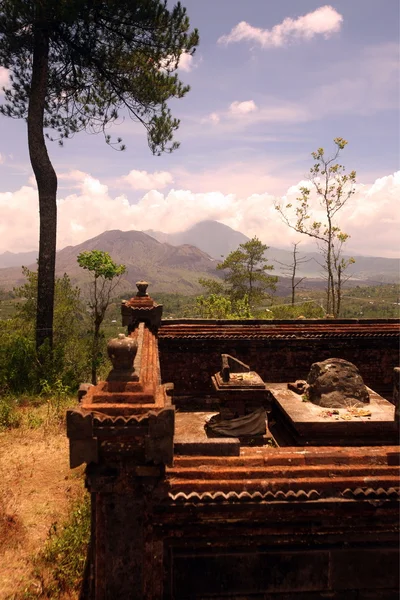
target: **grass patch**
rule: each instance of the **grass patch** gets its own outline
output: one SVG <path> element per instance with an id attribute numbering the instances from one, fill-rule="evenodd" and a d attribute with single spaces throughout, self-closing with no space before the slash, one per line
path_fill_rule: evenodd
<path id="1" fill-rule="evenodd" d="M 0 489 L 0 552 L 2 552 L 6 546 L 8 548 L 17 546 L 23 539 L 25 531 L 17 512 L 15 498 L 12 490 L 8 489 Z"/>
<path id="2" fill-rule="evenodd" d="M 52 395 L 30 396 L 25 396 L 17 398 L 10 396 L 5 396 L 0 399 L 0 431 L 4 431 L 18 428 L 25 429 L 43 429 L 45 433 L 49 431 L 53 432 L 61 429 L 65 426 L 66 410 L 77 405 L 76 398 L 66 395 L 62 395 L 50 394 Z"/>
<path id="3" fill-rule="evenodd" d="M 59 526 L 56 522 L 52 525 L 44 548 L 36 557 L 33 562 L 34 566 L 33 576 L 34 580 L 26 591 L 17 599 L 49 598 L 53 599 L 77 596 L 81 587 L 85 566 L 90 535 L 90 497 L 88 493 L 72 503 L 70 511 L 65 521 Z"/>

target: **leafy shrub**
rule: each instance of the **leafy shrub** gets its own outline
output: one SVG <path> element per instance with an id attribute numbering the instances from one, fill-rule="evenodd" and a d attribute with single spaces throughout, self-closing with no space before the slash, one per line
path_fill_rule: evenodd
<path id="1" fill-rule="evenodd" d="M 52 525 L 46 545 L 35 561 L 36 565 L 35 574 L 41 583 L 41 597 L 54 598 L 59 598 L 63 593 L 77 591 L 80 586 L 84 572 L 88 545 L 90 537 L 90 522 L 91 518 L 90 503 L 90 497 L 88 493 L 74 502 L 65 523 L 60 526 L 56 523 Z"/>
<path id="2" fill-rule="evenodd" d="M 235 301 L 221 294 L 215 294 L 213 293 L 208 296 L 200 296 L 196 298 L 196 304 L 193 311 L 195 316 L 207 319 L 247 319 L 252 318 L 247 294 L 245 294 L 243 299 L 239 299 Z"/>
<path id="3" fill-rule="evenodd" d="M 24 335 L 22 331 L 13 331 L 8 321 L 6 326 L 0 327 L 0 389 L 4 392 L 12 392 L 17 394 L 35 388 L 36 376 L 36 366 L 37 362 L 34 343 L 32 339 Z"/>
<path id="4" fill-rule="evenodd" d="M 19 426 L 21 421 L 21 417 L 17 410 L 15 399 L 8 397 L 0 398 L 0 431 L 7 429 L 15 428 Z"/>
<path id="5" fill-rule="evenodd" d="M 50 388 L 54 388 L 56 396 L 58 382 L 72 390 L 76 389 L 82 381 L 87 380 L 90 372 L 89 350 L 90 338 L 88 331 L 88 321 L 84 305 L 80 298 L 80 290 L 72 285 L 67 275 L 56 279 L 54 321 L 54 345 L 52 351 L 46 342 L 41 347 L 37 355 L 35 347 L 35 331 L 37 284 L 37 273 L 24 269 L 22 270 L 27 280 L 25 284 L 15 290 L 16 297 L 20 299 L 13 318 L 6 321 L 0 321 L 0 391 L 16 394 L 25 393 L 36 394 L 42 391 L 41 381 L 45 380 Z"/>
<path id="6" fill-rule="evenodd" d="M 269 319 L 297 319 L 303 317 L 307 319 L 320 319 L 325 317 L 325 310 L 317 304 L 313 302 L 305 302 L 293 305 L 289 304 L 285 305 L 270 306 L 266 313 L 265 317 Z"/>

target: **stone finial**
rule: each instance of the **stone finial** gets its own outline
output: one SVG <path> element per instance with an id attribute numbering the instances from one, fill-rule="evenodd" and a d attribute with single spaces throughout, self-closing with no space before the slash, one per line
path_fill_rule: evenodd
<path id="1" fill-rule="evenodd" d="M 156 303 L 147 292 L 147 288 L 149 284 L 147 281 L 139 280 L 136 284 L 138 291 L 136 295 L 129 300 L 122 302 L 121 306 L 122 324 L 128 327 L 128 333 L 131 333 L 137 326 L 141 322 L 145 322 L 150 329 L 156 331 L 160 325 L 162 316 L 162 306 Z"/>
<path id="2" fill-rule="evenodd" d="M 133 363 L 137 352 L 138 346 L 137 340 L 131 337 L 127 337 L 122 333 L 116 338 L 110 339 L 107 345 L 107 349 L 108 355 L 112 363 L 113 368 L 109 376 L 110 379 L 116 378 L 125 378 L 129 380 L 133 374 L 134 370 Z"/>
<path id="3" fill-rule="evenodd" d="M 136 295 L 137 295 L 137 297 L 148 297 L 147 290 L 149 283 L 145 281 L 141 280 L 141 281 L 136 282 L 136 284 L 138 291 Z"/>

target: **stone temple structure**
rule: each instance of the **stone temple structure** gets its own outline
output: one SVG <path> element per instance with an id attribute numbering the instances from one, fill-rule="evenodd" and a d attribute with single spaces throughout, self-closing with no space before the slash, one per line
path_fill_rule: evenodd
<path id="1" fill-rule="evenodd" d="M 400 321 L 354 321 L 161 321 L 161 308 L 147 294 L 144 282 L 140 282 L 138 295 L 122 305 L 122 316 L 128 332 L 108 345 L 113 367 L 106 381 L 82 388 L 80 404 L 67 415 L 71 468 L 86 462 L 86 485 L 92 501 L 92 533 L 82 597 L 99 600 L 225 599 L 236 600 L 310 600 L 326 598 L 338 600 L 397 600 L 399 552 L 398 527 L 399 473 L 398 421 L 399 377 L 398 360 Z M 352 362 L 360 371 L 369 399 L 336 406 L 316 402 L 297 386 L 288 387 L 288 383 L 307 379 L 312 364 L 335 358 Z"/>

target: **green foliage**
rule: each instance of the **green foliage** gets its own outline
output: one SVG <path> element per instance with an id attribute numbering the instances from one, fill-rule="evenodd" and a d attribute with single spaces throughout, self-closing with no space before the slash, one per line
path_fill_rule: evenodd
<path id="1" fill-rule="evenodd" d="M 163 306 L 163 319 L 174 318 L 180 318 L 187 314 L 187 311 L 191 309 L 195 301 L 195 296 L 186 296 L 179 294 L 157 292 L 153 294 L 157 302 Z M 121 317 L 120 306 L 118 304 L 118 313 L 115 318 L 120 322 Z M 133 291 L 131 295 L 132 296 L 134 295 Z"/>
<path id="2" fill-rule="evenodd" d="M 0 397 L 0 431 L 5 431 L 3 430 L 19 427 L 21 420 L 21 416 L 17 409 L 17 404 L 14 398 L 8 396 Z"/>
<path id="3" fill-rule="evenodd" d="M 170 10 L 162 0 L 104 0 L 97 2 L 78 0 L 71 2 L 48 0 L 2 0 L 0 8 L 0 64 L 10 70 L 10 87 L 5 92 L 5 103 L 0 109 L 3 114 L 15 118 L 27 118 L 33 75 L 32 51 L 46 61 L 48 72 L 46 83 L 43 126 L 47 129 L 53 129 L 60 143 L 77 132 L 86 130 L 92 133 L 103 132 L 107 143 L 112 143 L 105 129 L 120 118 L 120 110 L 128 111 L 131 118 L 143 124 L 147 131 L 149 146 L 154 154 L 173 150 L 179 145 L 172 139 L 180 121 L 173 118 L 167 105 L 169 98 L 182 98 L 191 88 L 182 84 L 175 72 L 182 53 L 193 53 L 199 40 L 197 30 L 191 32 L 186 10 L 179 4 Z M 119 138 L 116 143 L 120 149 L 125 149 Z"/>
<path id="4" fill-rule="evenodd" d="M 344 166 L 337 162 L 337 158 L 348 142 L 341 137 L 333 139 L 336 149 L 332 157 L 327 157 L 323 148 L 311 153 L 315 163 L 310 169 L 310 185 L 301 187 L 300 191 L 301 195 L 296 199 L 297 203 L 295 207 L 290 203 L 285 205 L 277 204 L 275 206 L 286 224 L 297 232 L 304 234 L 316 240 L 323 256 L 327 282 L 326 295 L 326 311 L 336 317 L 340 314 L 343 283 L 345 282 L 344 273 L 348 266 L 355 262 L 353 258 L 346 260 L 342 258 L 342 248 L 350 236 L 342 231 L 336 222 L 336 215 L 343 207 L 355 192 L 356 172 L 352 170 L 348 175 Z M 319 206 L 325 216 L 323 221 L 313 220 L 312 198 L 316 196 Z"/>
<path id="5" fill-rule="evenodd" d="M 61 145 L 66 139 L 83 130 L 93 133 L 103 132 L 106 142 L 124 150 L 121 137 L 114 143 L 106 130 L 125 113 L 145 127 L 149 146 L 154 155 L 172 151 L 178 147 L 173 135 L 179 126 L 179 120 L 172 117 L 167 101 L 172 98 L 181 98 L 190 90 L 179 79 L 175 72 L 182 54 L 194 52 L 199 40 L 197 30 L 191 31 L 186 11 L 179 3 L 169 11 L 166 0 L 70 0 L 2 0 L 0 4 L 0 65 L 10 70 L 9 87 L 4 90 L 4 102 L 0 107 L 0 113 L 11 118 L 21 118 L 27 121 L 29 154 L 38 189 L 40 221 L 36 342 L 37 350 L 47 338 L 51 352 L 53 345 L 53 314 L 54 300 L 57 204 L 57 177 L 46 148 L 44 130 L 52 130 L 52 134 L 46 133 L 47 140 L 57 139 Z"/>
<path id="6" fill-rule="evenodd" d="M 266 313 L 266 318 L 277 319 L 297 319 L 301 318 L 310 319 L 321 319 L 325 317 L 325 310 L 315 302 L 303 302 L 292 305 L 293 304 L 284 304 L 269 307 Z"/>
<path id="7" fill-rule="evenodd" d="M 90 271 L 96 280 L 99 277 L 107 280 L 111 280 L 125 273 L 126 269 L 125 265 L 117 265 L 112 259 L 108 252 L 97 250 L 90 251 L 85 251 L 79 254 L 77 260 L 79 266 Z"/>
<path id="8" fill-rule="evenodd" d="M 268 297 L 267 290 L 275 290 L 277 278 L 266 274 L 275 268 L 269 264 L 263 253 L 269 248 L 261 242 L 258 237 L 240 245 L 238 249 L 232 252 L 216 267 L 223 272 L 224 281 L 206 278 L 199 279 L 199 283 L 206 289 L 206 296 L 200 296 L 196 298 L 196 303 L 192 310 L 192 314 L 197 317 L 215 319 L 242 319 L 253 318 L 253 311 Z"/>
<path id="9" fill-rule="evenodd" d="M 353 288 L 346 289 L 343 295 L 342 302 L 342 316 L 345 318 L 400 318 L 400 285 L 396 284 L 384 284 L 371 286 L 357 286 Z"/>
<path id="10" fill-rule="evenodd" d="M 224 271 L 224 279 L 229 297 L 233 300 L 237 300 L 244 299 L 247 294 L 249 305 L 252 307 L 259 305 L 268 295 L 267 290 L 274 291 L 276 287 L 277 277 L 266 274 L 275 268 L 268 264 L 265 253 L 269 246 L 263 244 L 256 236 L 246 243 L 240 244 L 239 248 L 228 255 L 223 262 L 218 265 L 216 269 Z"/>
<path id="11" fill-rule="evenodd" d="M 228 289 L 226 285 L 222 280 L 218 280 L 209 278 L 199 278 L 198 282 L 201 286 L 205 288 L 207 295 L 211 294 L 220 295 L 224 295 L 228 294 Z"/>
<path id="12" fill-rule="evenodd" d="M 247 294 L 244 298 L 233 301 L 223 295 L 217 294 L 210 294 L 208 297 L 200 296 L 196 298 L 196 304 L 193 311 L 195 316 L 207 319 L 249 319 L 252 318 Z"/>
<path id="13" fill-rule="evenodd" d="M 37 383 L 37 361 L 34 341 L 33 337 L 29 337 L 29 331 L 25 334 L 22 329 L 16 330 L 12 329 L 13 321 L 0 322 L 0 390 L 7 392 L 20 393 L 29 390 L 35 390 Z"/>
<path id="14" fill-rule="evenodd" d="M 37 273 L 22 268 L 27 282 L 13 291 L 18 301 L 12 320 L 0 321 L 0 390 L 15 394 L 40 392 L 44 379 L 50 388 L 58 382 L 72 390 L 76 389 L 81 382 L 88 378 L 88 341 L 82 333 L 87 329 L 87 318 L 83 304 L 80 298 L 80 290 L 72 285 L 67 275 L 56 279 L 54 321 L 54 346 L 52 351 L 47 340 L 36 353 L 34 337 L 35 333 L 35 321 L 37 302 Z"/>
<path id="15" fill-rule="evenodd" d="M 42 596 L 49 598 L 58 598 L 66 592 L 72 593 L 79 590 L 84 571 L 88 545 L 90 537 L 90 521 L 91 517 L 90 506 L 90 497 L 87 493 L 83 499 L 76 500 L 65 523 L 59 527 L 57 523 L 53 524 L 45 547 L 36 560 L 36 577 L 41 580 Z"/>
<path id="16" fill-rule="evenodd" d="M 84 251 L 78 255 L 77 259 L 78 265 L 87 270 L 92 274 L 92 280 L 89 292 L 90 298 L 89 303 L 89 307 L 91 311 L 92 331 L 91 360 L 91 379 L 93 384 L 97 384 L 97 372 L 102 360 L 102 335 L 100 329 L 105 317 L 106 311 L 111 302 L 111 297 L 112 293 L 118 284 L 126 269 L 125 265 L 117 265 L 107 252 L 98 250 Z"/>

